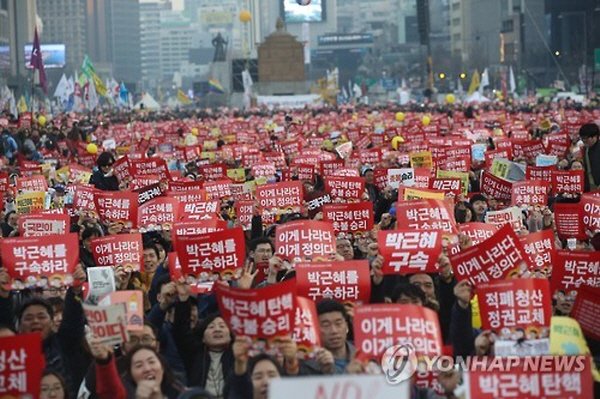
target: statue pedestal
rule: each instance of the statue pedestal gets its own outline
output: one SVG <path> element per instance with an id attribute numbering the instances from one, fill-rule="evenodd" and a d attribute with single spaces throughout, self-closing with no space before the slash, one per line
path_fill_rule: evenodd
<path id="1" fill-rule="evenodd" d="M 227 94 L 231 92 L 232 84 L 232 69 L 231 62 L 223 61 L 225 62 L 212 62 L 210 65 L 210 74 L 209 78 L 213 78 L 219 82 L 224 88 Z"/>

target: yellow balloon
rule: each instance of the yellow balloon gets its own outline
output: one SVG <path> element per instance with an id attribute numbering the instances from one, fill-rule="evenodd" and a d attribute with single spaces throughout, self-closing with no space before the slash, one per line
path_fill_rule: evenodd
<path id="1" fill-rule="evenodd" d="M 423 116 L 422 120 L 422 124 L 425 126 L 428 126 L 430 124 L 431 120 L 429 116 Z"/>
<path id="2" fill-rule="evenodd" d="M 252 14 L 248 11 L 246 10 L 242 10 L 239 14 L 239 18 L 240 22 L 245 23 L 249 22 L 252 18 Z"/>
<path id="3" fill-rule="evenodd" d="M 40 115 L 37 120 L 39 125 L 44 126 L 45 126 L 45 125 L 47 121 L 46 117 L 44 115 Z"/>
<path id="4" fill-rule="evenodd" d="M 399 122 L 403 122 L 405 118 L 405 116 L 403 112 L 397 112 L 395 116 L 396 120 Z"/>
<path id="5" fill-rule="evenodd" d="M 445 98 L 446 98 L 446 100 L 449 104 L 453 104 L 455 101 L 455 97 L 454 95 L 450 93 L 451 94 L 447 94 Z"/>
<path id="6" fill-rule="evenodd" d="M 191 131 L 194 136 L 197 136 L 198 134 L 198 129 L 196 128 L 192 128 Z"/>
<path id="7" fill-rule="evenodd" d="M 86 148 L 88 153 L 94 155 L 98 153 L 98 149 L 97 145 L 93 143 L 89 143 Z"/>
<path id="8" fill-rule="evenodd" d="M 402 136 L 397 136 L 393 138 L 391 142 L 392 147 L 396 150 L 398 150 L 399 143 L 400 144 L 405 142 L 405 141 Z"/>

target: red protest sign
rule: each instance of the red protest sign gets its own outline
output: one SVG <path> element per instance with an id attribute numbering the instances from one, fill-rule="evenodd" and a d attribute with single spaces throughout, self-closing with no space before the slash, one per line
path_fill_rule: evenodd
<path id="1" fill-rule="evenodd" d="M 369 303 L 370 299 L 371 281 L 369 263 L 365 260 L 357 261 L 326 262 L 314 263 L 297 263 L 295 267 L 298 290 L 298 295 L 309 298 L 315 302 L 325 299 L 333 299 L 341 302 L 364 303 Z"/>
<path id="2" fill-rule="evenodd" d="M 486 364 L 484 360 L 480 366 L 471 368 L 465 378 L 467 391 L 467 398 L 488 399 L 507 398 L 534 399 L 569 398 L 592 398 L 594 395 L 589 356 L 579 355 L 577 356 L 543 356 L 528 360 L 534 360 L 534 362 L 516 362 L 511 358 L 502 359 L 490 358 Z"/>
<path id="3" fill-rule="evenodd" d="M 216 163 L 218 164 L 213 164 L 201 166 L 199 168 L 200 175 L 202 176 L 205 181 L 215 181 L 220 180 L 227 179 L 227 165 L 220 163 Z"/>
<path id="4" fill-rule="evenodd" d="M 328 258 L 336 253 L 335 234 L 332 225 L 326 222 L 301 220 L 289 222 L 282 225 L 278 225 L 276 231 L 276 253 L 283 258 L 292 261 L 296 259 L 304 260 L 308 259 L 313 261 L 322 260 Z"/>
<path id="5" fill-rule="evenodd" d="M 170 181 L 169 184 L 169 191 L 172 193 L 184 193 L 193 192 L 197 193 L 201 191 L 206 199 L 206 191 L 202 189 L 203 185 L 203 181 Z"/>
<path id="6" fill-rule="evenodd" d="M 462 191 L 461 180 L 457 178 L 432 178 L 429 182 L 429 187 L 430 189 L 442 191 L 446 194 L 452 193 L 455 196 L 461 195 Z"/>
<path id="7" fill-rule="evenodd" d="M 59 234 L 65 234 L 69 232 L 70 218 L 68 214 L 53 214 L 38 213 L 34 214 L 29 214 L 21 215 L 18 220 L 20 237 L 32 237 Z"/>
<path id="8" fill-rule="evenodd" d="M 16 187 L 18 191 L 23 192 L 46 192 L 48 189 L 48 184 L 46 178 L 42 175 L 37 175 L 30 177 L 18 177 L 16 183 Z"/>
<path id="9" fill-rule="evenodd" d="M 524 249 L 526 253 L 530 257 L 533 267 L 544 270 L 552 267 L 555 249 L 554 234 L 553 230 L 545 230 L 534 233 L 530 233 L 519 237 Z"/>
<path id="10" fill-rule="evenodd" d="M 512 147 L 508 147 L 503 149 L 499 149 L 491 151 L 487 151 L 484 153 L 485 161 L 485 168 L 489 170 L 492 166 L 494 159 L 503 159 L 512 160 Z"/>
<path id="11" fill-rule="evenodd" d="M 548 280 L 544 278 L 522 278 L 518 279 L 501 280 L 478 285 L 476 289 L 483 330 L 502 331 L 502 339 L 523 339 L 533 336 L 537 338 L 548 338 L 548 330 L 541 330 L 550 326 L 550 320 L 552 316 L 552 297 Z M 523 336 L 518 336 L 518 330 L 523 330 Z"/>
<path id="12" fill-rule="evenodd" d="M 598 316 L 600 313 L 600 288 L 587 286 L 582 286 L 580 288 L 571 312 L 569 316 L 577 321 L 585 335 L 590 338 L 596 340 L 600 340 L 600 319 Z"/>
<path id="13" fill-rule="evenodd" d="M 316 309 L 315 302 L 301 296 L 297 296 L 297 305 L 295 315 L 294 330 L 293 328 L 292 339 L 296 342 L 298 349 L 298 354 L 300 359 L 307 359 L 316 348 L 321 346 L 321 336 Z"/>
<path id="14" fill-rule="evenodd" d="M 239 222 L 245 231 L 250 230 L 252 225 L 252 220 L 254 216 L 254 200 L 240 200 L 235 202 L 235 213 Z"/>
<path id="15" fill-rule="evenodd" d="M 510 225 L 506 225 L 501 228 L 490 238 L 478 244 L 468 248 L 456 254 L 450 254 L 450 260 L 458 281 L 468 279 L 473 286 L 482 283 L 503 279 L 510 275 L 519 274 L 523 271 L 530 268 L 530 261 L 529 257 L 525 252 L 516 234 Z"/>
<path id="16" fill-rule="evenodd" d="M 184 236 L 178 237 L 175 244 L 183 274 L 204 280 L 208 279 L 210 275 L 217 273 L 222 279 L 227 280 L 233 279 L 236 270 L 241 266 L 245 256 L 245 238 L 242 228 L 236 228 L 213 232 L 202 235 Z"/>
<path id="17" fill-rule="evenodd" d="M 365 182 L 363 177 L 329 177 L 325 179 L 325 189 L 335 198 L 356 199 L 360 198 L 364 191 L 365 187 Z"/>
<path id="18" fill-rule="evenodd" d="M 323 221 L 327 222 L 331 222 L 336 234 L 343 232 L 348 233 L 363 232 L 372 230 L 374 225 L 373 202 L 363 202 L 343 204 L 329 204 L 323 206 Z"/>
<path id="19" fill-rule="evenodd" d="M 392 231 L 386 230 L 381 230 L 377 232 L 377 240 L 379 243 L 379 251 L 385 260 L 381 271 L 385 274 L 396 274 L 435 273 L 437 270 L 436 263 L 442 251 L 442 236 L 443 232 L 438 230 L 396 230 Z"/>
<path id="20" fill-rule="evenodd" d="M 68 286 L 73 282 L 72 275 L 79 260 L 79 248 L 78 237 L 76 233 L 68 233 L 70 234 L 35 237 L 24 237 L 4 239 L 0 243 L 3 267 L 7 268 L 8 272 L 12 279 L 12 288 L 17 289 L 41 287 L 42 288 Z"/>
<path id="21" fill-rule="evenodd" d="M 577 291 L 582 286 L 600 287 L 600 252 L 596 251 L 584 251 L 556 250 L 556 259 L 552 270 L 551 283 L 552 292 L 558 290 L 562 290 L 569 294 L 573 291 Z"/>
<path id="22" fill-rule="evenodd" d="M 276 168 L 274 164 L 269 162 L 258 162 L 253 165 L 251 171 L 252 175 L 256 178 L 272 178 L 276 172 Z"/>
<path id="23" fill-rule="evenodd" d="M 524 205 L 547 205 L 549 188 L 550 183 L 548 181 L 536 180 L 524 180 L 519 182 L 513 183 L 511 194 L 511 204 L 519 206 Z"/>
<path id="24" fill-rule="evenodd" d="M 143 255 L 142 236 L 138 233 L 133 234 L 128 234 L 108 235 L 94 239 L 91 243 L 91 251 L 98 266 L 106 266 L 130 268 L 135 271 L 143 271 Z"/>
<path id="25" fill-rule="evenodd" d="M 335 159 L 337 160 L 321 161 L 321 173 L 323 177 L 326 177 L 333 176 L 335 171 L 345 166 L 345 164 L 344 160 L 340 159 Z"/>
<path id="26" fill-rule="evenodd" d="M 589 194 L 584 194 L 581 198 L 581 204 L 583 216 L 583 221 L 585 228 L 589 230 L 594 233 L 600 230 L 600 198 Z"/>
<path id="27" fill-rule="evenodd" d="M 209 201 L 187 202 L 179 202 L 179 216 L 180 220 L 185 221 L 189 221 L 207 219 L 214 218 L 218 217 L 220 210 L 220 200 L 207 200 Z"/>
<path id="28" fill-rule="evenodd" d="M 530 166 L 528 165 L 526 169 L 526 179 L 531 180 L 536 180 L 551 181 L 552 174 L 556 169 L 556 165 L 545 166 L 541 167 Z"/>
<path id="29" fill-rule="evenodd" d="M 458 233 L 455 220 L 454 215 L 449 206 L 445 201 L 430 199 L 421 199 L 423 200 L 399 201 L 396 206 L 396 211 L 397 225 L 407 229 L 424 230 L 441 230 L 447 233 L 454 234 Z"/>
<path id="30" fill-rule="evenodd" d="M 167 197 L 176 199 L 180 203 L 192 203 L 202 201 L 206 201 L 207 197 L 206 196 L 206 191 L 203 189 L 196 189 L 180 192 L 167 192 Z"/>
<path id="31" fill-rule="evenodd" d="M 206 191 L 206 195 L 208 199 L 221 199 L 231 197 L 232 193 L 230 188 L 231 182 L 230 180 L 220 180 L 213 182 L 208 182 L 204 183 L 203 187 Z"/>
<path id="32" fill-rule="evenodd" d="M 119 182 L 127 181 L 131 180 L 132 176 L 130 169 L 130 161 L 127 155 L 115 161 L 112 167 L 113 175 L 116 176 Z"/>
<path id="33" fill-rule="evenodd" d="M 477 222 L 471 222 L 469 223 L 464 223 L 460 225 L 460 232 L 467 235 L 471 240 L 472 244 L 475 245 L 480 243 L 486 240 L 492 236 L 498 230 L 495 226 L 487 223 Z"/>
<path id="34" fill-rule="evenodd" d="M 298 181 L 291 182 L 284 182 L 261 185 L 256 188 L 256 198 L 261 208 L 274 212 L 278 210 L 287 210 L 298 211 L 302 203 L 303 193 L 302 183 Z"/>
<path id="35" fill-rule="evenodd" d="M 95 200 L 94 202 L 95 193 L 100 191 L 92 187 L 85 186 L 79 185 L 75 186 L 73 201 L 73 208 L 79 210 L 87 210 L 96 211 Z"/>
<path id="36" fill-rule="evenodd" d="M 39 397 L 42 373 L 45 367 L 45 359 L 42 344 L 41 334 L 37 333 L 0 337 L 0 396 L 4 398 L 24 398 L 28 397 L 35 398 Z"/>
<path id="37" fill-rule="evenodd" d="M 437 163 L 438 169 L 442 170 L 458 172 L 462 172 L 469 173 L 471 166 L 471 156 L 456 156 L 454 157 L 444 157 L 440 159 Z"/>
<path id="38" fill-rule="evenodd" d="M 216 286 L 217 298 L 220 312 L 232 331 L 237 336 L 244 336 L 255 338 L 271 339 L 291 334 L 294 328 L 295 315 L 297 304 L 296 281 L 292 279 L 281 283 L 258 289 L 244 290 L 226 287 L 220 284 Z"/>
<path id="39" fill-rule="evenodd" d="M 573 170 L 563 171 L 553 170 L 551 173 L 552 195 L 554 196 L 565 193 L 570 194 L 581 194 L 584 190 L 584 170 Z"/>
<path id="40" fill-rule="evenodd" d="M 493 198 L 506 201 L 511 200 L 512 188 L 512 183 L 508 181 L 498 177 L 485 170 L 482 174 L 481 181 L 481 192 L 485 194 L 490 198 Z"/>
<path id="41" fill-rule="evenodd" d="M 560 239 L 576 238 L 582 240 L 584 240 L 588 238 L 583 220 L 583 209 L 580 203 L 554 203 L 554 217 L 557 233 Z"/>
<path id="42" fill-rule="evenodd" d="M 174 225 L 171 234 L 174 242 L 178 237 L 181 236 L 200 235 L 220 231 L 227 229 L 227 221 L 219 219 L 214 218 L 210 219 L 206 219 L 195 221 L 181 221 L 174 223 Z"/>
<path id="43" fill-rule="evenodd" d="M 434 357 L 442 354 L 442 338 L 437 313 L 432 310 L 422 306 L 405 304 L 378 304 L 374 305 L 364 305 L 355 309 L 354 324 L 354 337 L 359 359 L 363 360 L 370 359 L 380 359 L 381 355 L 391 346 L 409 344 L 414 345 L 417 356 L 425 356 Z"/>
<path id="44" fill-rule="evenodd" d="M 167 164 L 165 160 L 161 158 L 147 158 L 143 159 L 130 159 L 129 162 L 130 176 L 143 176 L 154 175 L 158 176 L 159 180 L 169 180 L 171 179 Z"/>
<path id="45" fill-rule="evenodd" d="M 175 198 L 159 197 L 145 203 L 139 207 L 138 214 L 138 225 L 143 227 L 147 230 L 152 230 L 161 229 L 170 230 L 172 227 L 174 222 L 178 220 L 179 203 Z"/>
<path id="46" fill-rule="evenodd" d="M 123 223 L 126 229 L 137 228 L 138 203 L 138 194 L 131 192 L 119 192 L 97 191 L 94 196 L 94 200 L 97 212 L 100 220 L 106 223 Z"/>

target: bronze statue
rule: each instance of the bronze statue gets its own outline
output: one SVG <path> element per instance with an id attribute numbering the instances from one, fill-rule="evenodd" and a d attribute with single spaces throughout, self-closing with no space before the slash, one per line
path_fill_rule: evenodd
<path id="1" fill-rule="evenodd" d="M 226 61 L 226 48 L 228 44 L 228 43 L 221 35 L 221 33 L 217 33 L 219 34 L 214 38 L 213 37 L 212 44 L 214 48 L 215 46 L 215 54 L 214 52 L 213 62 L 222 62 Z"/>

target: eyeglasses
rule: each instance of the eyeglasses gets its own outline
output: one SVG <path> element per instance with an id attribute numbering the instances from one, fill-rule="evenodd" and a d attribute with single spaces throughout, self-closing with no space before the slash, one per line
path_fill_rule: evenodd
<path id="1" fill-rule="evenodd" d="M 141 338 L 136 336 L 131 336 L 128 342 L 131 344 L 136 345 L 140 344 L 145 345 L 149 345 L 153 344 L 156 340 L 154 337 L 147 335 L 143 336 Z"/>

